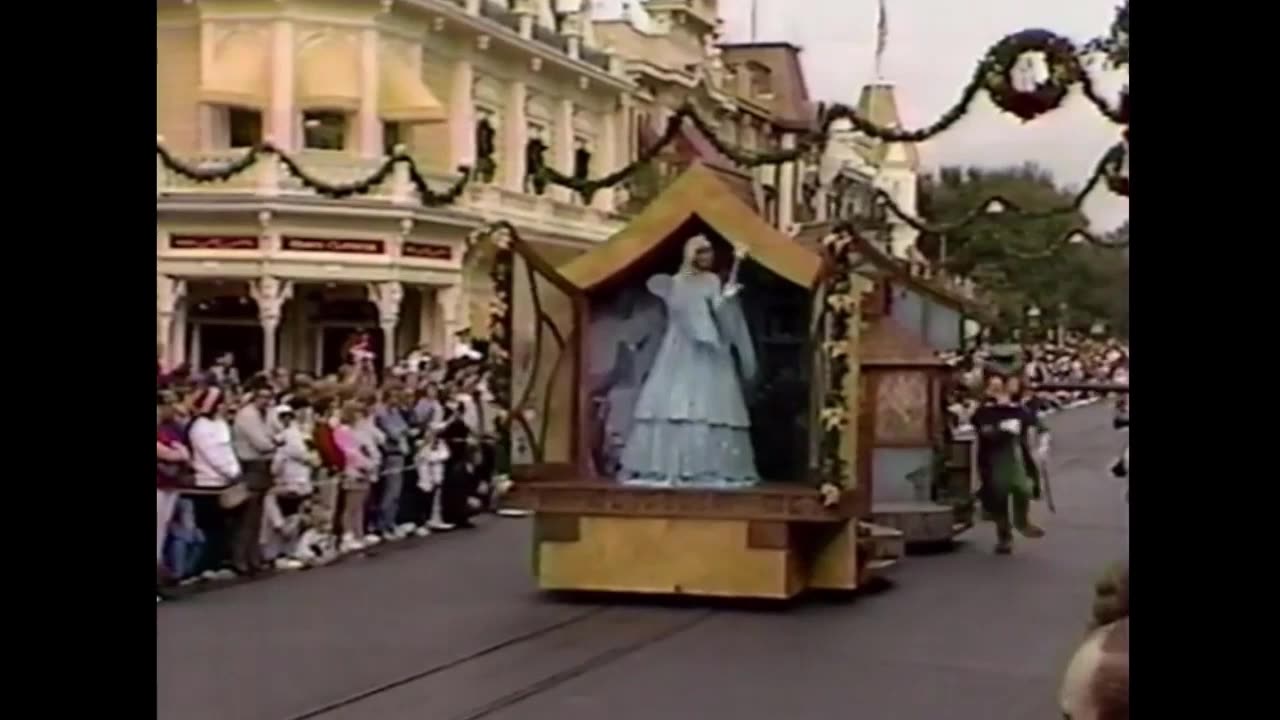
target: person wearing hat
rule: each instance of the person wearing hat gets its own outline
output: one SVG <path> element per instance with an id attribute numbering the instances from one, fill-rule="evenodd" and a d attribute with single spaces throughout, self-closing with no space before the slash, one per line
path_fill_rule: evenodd
<path id="1" fill-rule="evenodd" d="M 195 487 L 211 489 L 231 488 L 240 481 L 241 467 L 232 446 L 232 430 L 226 419 L 226 394 L 219 386 L 210 386 L 199 391 L 191 401 L 194 418 L 188 430 L 188 438 L 191 448 Z M 206 571 L 220 573 L 229 556 L 228 526 L 237 509 L 224 510 L 215 496 L 204 495 L 195 497 L 197 523 L 206 533 L 207 543 L 202 565 Z"/>
<path id="2" fill-rule="evenodd" d="M 1028 538 L 1040 538 L 1045 532 L 1030 522 L 1030 502 L 1040 497 L 1040 472 L 1031 449 L 1030 432 L 1038 422 L 1024 406 L 1010 395 L 1005 381 L 1018 370 L 1015 363 L 1003 362 L 994 355 L 988 366 L 984 402 L 974 413 L 972 421 L 977 437 L 977 465 L 981 484 L 978 494 L 986 515 L 995 522 L 997 530 L 996 554 L 1010 554 L 1013 544 L 1013 529 Z"/>
<path id="3" fill-rule="evenodd" d="M 282 497 L 282 505 L 286 515 L 292 514 L 288 506 L 295 506 L 314 491 L 313 472 L 320 464 L 319 455 L 309 446 L 309 440 L 297 419 L 299 409 L 305 406 L 305 401 L 296 398 L 291 403 L 278 406 L 272 412 L 281 428 L 277 438 L 278 446 L 273 456 L 272 467 L 276 490 Z"/>

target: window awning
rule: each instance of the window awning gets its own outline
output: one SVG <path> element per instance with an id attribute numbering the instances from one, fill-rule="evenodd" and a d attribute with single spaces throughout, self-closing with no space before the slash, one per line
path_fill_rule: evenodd
<path id="1" fill-rule="evenodd" d="M 322 39 L 304 49 L 297 58 L 297 101 L 300 108 L 306 110 L 344 110 L 353 112 L 358 110 L 361 96 L 360 77 L 360 55 L 356 43 L 346 38 L 335 36 Z"/>
<path id="2" fill-rule="evenodd" d="M 265 33 L 237 32 L 220 43 L 215 56 L 208 65 L 201 68 L 200 98 L 203 102 L 263 109 L 267 106 L 269 95 L 269 52 L 268 39 Z"/>
<path id="3" fill-rule="evenodd" d="M 447 119 L 446 111 L 436 96 L 424 83 L 418 70 L 408 61 L 390 52 L 382 52 L 380 59 L 379 114 L 382 120 L 391 122 L 420 123 L 440 122 Z"/>

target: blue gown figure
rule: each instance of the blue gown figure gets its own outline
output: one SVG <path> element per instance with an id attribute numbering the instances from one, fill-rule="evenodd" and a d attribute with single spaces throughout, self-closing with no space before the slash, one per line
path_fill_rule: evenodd
<path id="1" fill-rule="evenodd" d="M 743 382 L 750 382 L 756 373 L 756 359 L 737 296 L 736 269 L 722 290 L 720 278 L 713 272 L 714 254 L 710 241 L 698 235 L 685 243 L 682 267 L 675 276 L 658 275 L 649 279 L 647 289 L 664 300 L 667 310 L 667 327 L 656 357 L 636 403 L 633 426 L 622 452 L 619 479 L 623 484 L 664 487 L 737 488 L 759 483 L 750 436 L 750 421 L 744 397 Z"/>

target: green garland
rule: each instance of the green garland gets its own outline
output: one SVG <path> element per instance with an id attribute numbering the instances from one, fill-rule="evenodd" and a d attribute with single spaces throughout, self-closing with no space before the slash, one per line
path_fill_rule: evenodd
<path id="1" fill-rule="evenodd" d="M 829 362 L 820 414 L 819 465 L 818 481 L 824 504 L 832 506 L 838 503 L 840 493 L 847 485 L 847 464 L 842 455 L 842 441 L 849 422 L 849 403 L 844 390 L 854 361 L 848 351 L 848 341 L 855 328 L 858 301 L 854 294 L 854 263 L 853 244 L 848 233 L 837 232 L 828 235 L 823 241 L 823 249 L 832 270 L 825 282 L 826 312 L 830 320 L 822 333 L 821 349 Z"/>
<path id="2" fill-rule="evenodd" d="M 857 131 L 881 141 L 919 143 L 939 135 L 967 115 L 977 94 L 985 91 L 998 107 L 1027 121 L 1060 107 L 1071 87 L 1079 83 L 1086 98 L 1108 119 L 1124 126 L 1127 140 L 1129 107 L 1129 91 L 1123 91 L 1115 107 L 1102 97 L 1077 56 L 1090 50 L 1077 48 L 1069 39 L 1046 30 L 1030 29 L 1006 36 L 991 47 L 976 68 L 957 102 L 932 123 L 921 128 L 907 130 L 879 125 L 863 117 L 854 108 L 840 104 L 819 106 L 817 129 L 798 135 L 795 148 L 759 152 L 743 150 L 724 141 L 690 103 L 683 105 L 668 118 L 663 134 L 643 150 L 635 160 L 607 175 L 596 178 L 575 177 L 550 167 L 540 152 L 533 159 L 536 166 L 528 169 L 536 184 L 554 184 L 577 192 L 587 204 L 598 190 L 614 186 L 628 179 L 641 167 L 652 161 L 677 138 L 682 124 L 687 120 L 722 154 L 740 166 L 751 168 L 789 163 L 822 150 L 830 138 L 832 123 L 846 119 Z M 1045 53 L 1050 77 L 1032 92 L 1020 92 L 1013 87 L 1010 77 L 1016 60 L 1027 52 Z M 1120 194 L 1127 194 L 1127 179 L 1121 182 L 1108 179 L 1108 186 Z"/>
<path id="3" fill-rule="evenodd" d="M 400 147 L 394 156 L 385 159 L 379 167 L 366 177 L 349 183 L 329 183 L 310 174 L 292 157 L 269 143 L 262 143 L 248 150 L 239 158 L 218 167 L 209 168 L 192 166 L 177 159 L 157 141 L 157 154 L 167 169 L 196 182 L 224 182 L 245 172 L 265 156 L 275 155 L 290 174 L 297 178 L 305 186 L 323 196 L 339 199 L 357 195 L 365 195 L 387 180 L 397 164 L 407 164 L 410 180 L 419 194 L 422 205 L 432 207 L 454 203 L 461 194 L 473 175 L 468 166 L 459 166 L 460 178 L 447 190 L 440 193 L 431 190 L 413 158 L 406 155 Z"/>
<path id="4" fill-rule="evenodd" d="M 494 257 L 489 272 L 494 294 L 488 308 L 489 345 L 486 360 L 486 369 L 489 373 L 489 389 L 499 410 L 493 420 L 498 438 L 496 450 L 497 464 L 495 470 L 502 479 L 498 483 L 509 482 L 511 469 L 511 419 L 508 414 L 511 406 L 512 392 L 512 345 L 514 317 L 512 303 L 514 268 L 514 245 L 522 243 L 517 229 L 510 222 L 500 221 L 482 226 L 467 236 L 463 263 L 467 263 L 481 242 L 493 245 Z"/>
<path id="5" fill-rule="evenodd" d="M 818 129 L 800 136 L 796 148 L 761 152 L 744 151 L 723 141 L 691 104 L 685 104 L 669 117 L 663 135 L 643 151 L 636 160 L 610 174 L 594 179 L 574 177 L 549 167 L 540 156 L 538 166 L 529 171 L 541 181 L 565 187 L 580 193 L 587 202 L 600 189 L 613 186 L 625 180 L 640 166 L 650 161 L 676 139 L 681 123 L 688 119 L 723 154 L 741 166 L 754 167 L 792 162 L 824 146 L 829 138 L 831 124 L 840 119 L 848 120 L 856 130 L 881 141 L 918 143 L 933 138 L 951 127 L 968 113 L 976 96 L 985 90 L 997 106 L 1028 121 L 1059 107 L 1072 86 L 1079 83 L 1086 97 L 1107 118 L 1119 124 L 1128 123 L 1128 91 L 1122 94 L 1119 104 L 1114 107 L 1100 95 L 1078 58 L 1083 51 L 1066 38 L 1046 30 L 1030 29 L 1006 36 L 992 46 L 978 65 L 957 102 L 930 125 L 918 129 L 906 130 L 878 125 L 863 117 L 853 108 L 840 104 L 819 107 Z M 1024 53 L 1043 51 L 1049 64 L 1050 78 L 1036 90 L 1026 93 L 1015 90 L 1010 81 L 1010 74 L 1017 59 Z"/>
<path id="6" fill-rule="evenodd" d="M 717 151 L 742 167 L 778 166 L 821 151 L 829 141 L 831 124 L 846 119 L 858 132 L 885 142 L 921 142 L 939 135 L 965 116 L 979 93 L 985 91 L 997 106 L 1028 121 L 1059 107 L 1072 86 L 1078 83 L 1087 99 L 1107 118 L 1123 126 L 1126 145 L 1129 137 L 1129 90 L 1123 90 L 1115 107 L 1101 97 L 1078 57 L 1084 53 L 1106 51 L 1114 58 L 1120 37 L 1123 41 L 1123 64 L 1127 64 L 1128 1 L 1118 11 L 1109 41 L 1096 40 L 1079 49 L 1069 39 L 1041 29 L 1024 30 L 1002 38 L 989 49 L 975 69 L 959 100 L 929 126 L 911 130 L 879 126 L 846 105 L 819 106 L 817 129 L 797 136 L 796 147 L 772 151 L 748 151 L 725 142 L 691 104 L 684 104 L 667 119 L 663 134 L 640 152 L 637 158 L 605 176 L 591 178 L 566 174 L 550 166 L 545 159 L 545 147 L 532 154 L 529 173 L 536 189 L 552 184 L 576 191 L 587 205 L 598 191 L 621 184 L 645 167 L 677 139 L 683 122 L 690 121 Z M 412 181 L 426 207 L 452 203 L 458 198 L 473 175 L 469 168 L 460 167 L 461 179 L 445 193 L 432 192 L 412 159 L 400 153 L 388 159 L 369 177 L 349 184 L 331 185 L 307 174 L 292 158 L 266 143 L 249 150 L 243 157 L 220 168 L 195 168 L 179 162 L 158 144 L 157 151 L 167 167 L 198 182 L 224 181 L 249 169 L 264 152 L 278 155 L 291 174 L 320 194 L 337 198 L 368 193 L 389 175 L 395 163 L 408 162 Z M 1069 207 L 1031 212 L 1018 208 L 1002 198 L 992 198 L 957 222 L 931 226 L 901 210 L 882 190 L 876 195 L 897 217 L 918 230 L 930 232 L 953 231 L 992 214 L 989 207 L 997 201 L 1012 209 L 1010 217 L 1047 217 L 1077 210 L 1084 197 L 1102 178 L 1113 192 L 1128 197 L 1128 178 L 1118 173 L 1125 149 L 1112 149 L 1103 159 L 1083 191 Z M 1046 54 L 1050 77 L 1032 92 L 1020 92 L 1013 87 L 1009 76 L 1019 56 L 1036 51 Z M 493 158 L 484 156 L 476 162 L 482 176 L 490 174 L 494 167 Z M 1115 247 L 1088 232 L 1072 233 L 1102 246 Z"/>
<path id="7" fill-rule="evenodd" d="M 1069 40 L 1044 30 L 1029 30 L 1004 39 L 989 51 L 984 80 L 984 85 L 992 101 L 1003 110 L 1028 121 L 1060 106 L 1072 86 L 1085 75 L 1077 57 L 1077 50 Z M 1011 73 L 1017 59 L 1025 53 L 1038 50 L 1045 54 L 1050 77 L 1032 91 L 1025 92 L 1014 89 Z"/>
<path id="8" fill-rule="evenodd" d="M 1111 191 L 1128 198 L 1128 178 L 1119 173 L 1128 150 L 1125 143 L 1120 143 L 1108 149 L 1099 160 L 1086 183 L 1067 204 L 1056 207 L 1032 210 L 1023 208 L 1011 200 L 999 195 L 989 197 L 954 221 L 937 223 L 930 223 L 907 212 L 884 190 L 876 189 L 873 195 L 874 201 L 886 208 L 892 215 L 919 232 L 927 234 L 946 234 L 967 227 L 975 222 L 995 216 L 1011 220 L 1036 220 L 1071 214 L 1080 211 L 1086 199 L 1099 184 L 1104 182 Z M 1026 254 L 1011 250 L 1012 255 L 1025 259 L 1047 257 L 1059 251 L 1067 244 L 1080 239 L 1099 247 L 1111 249 L 1122 249 L 1128 247 L 1128 242 L 1119 243 L 1107 241 L 1086 230 L 1078 229 L 1064 235 L 1041 252 Z"/>

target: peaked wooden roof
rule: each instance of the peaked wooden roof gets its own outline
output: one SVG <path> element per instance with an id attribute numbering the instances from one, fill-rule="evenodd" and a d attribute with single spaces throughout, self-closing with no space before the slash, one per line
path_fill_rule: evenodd
<path id="1" fill-rule="evenodd" d="M 626 271 L 630 266 L 647 256 L 695 216 L 731 243 L 745 247 L 750 258 L 789 281 L 806 288 L 814 288 L 821 273 L 822 261 L 818 254 L 802 246 L 766 222 L 739 197 L 717 172 L 700 163 L 694 163 L 621 230 L 603 243 L 559 267 L 562 276 L 581 289 L 590 290 Z"/>
<path id="2" fill-rule="evenodd" d="M 860 337 L 858 355 L 860 364 L 864 366 L 917 367 L 920 368 L 945 367 L 946 363 L 938 357 L 934 351 L 912 333 L 902 327 L 890 317 L 880 317 L 870 322 L 868 327 L 863 330 Z"/>
<path id="3" fill-rule="evenodd" d="M 913 274 L 907 262 L 892 255 L 859 233 L 850 231 L 857 252 L 867 263 L 857 272 L 865 276 L 885 276 L 901 285 L 912 289 L 947 307 L 979 320 L 989 319 L 990 311 L 980 300 L 964 296 L 955 290 L 935 281 Z M 807 224 L 796 237 L 797 243 L 807 248 L 821 247 L 822 238 L 837 230 L 837 224 L 829 221 Z"/>

